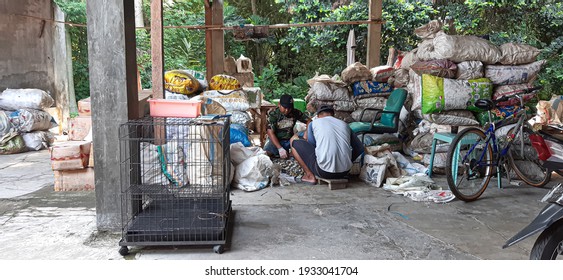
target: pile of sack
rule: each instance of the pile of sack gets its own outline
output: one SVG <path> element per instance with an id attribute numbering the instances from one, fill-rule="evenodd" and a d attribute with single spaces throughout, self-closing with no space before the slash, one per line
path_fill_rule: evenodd
<path id="1" fill-rule="evenodd" d="M 305 99 L 307 103 L 307 111 L 313 114 L 319 108 L 324 105 L 328 105 L 333 106 L 335 113 L 335 117 L 349 123 L 354 121 L 351 114 L 357 107 L 346 83 L 342 81 L 338 75 L 331 77 L 325 74 L 321 75 L 316 75 L 308 81 L 310 88 Z"/>
<path id="2" fill-rule="evenodd" d="M 393 89 L 393 87 L 387 82 L 393 71 L 387 67 L 377 67 L 370 70 L 368 67 L 358 62 L 356 62 L 343 70 L 341 75 L 343 80 L 350 88 L 353 96 L 353 100 L 357 105 L 356 109 L 352 114 L 354 121 L 370 121 L 374 118 L 375 111 L 366 111 L 362 119 L 360 119 L 363 109 L 368 108 L 383 109 L 385 106 L 387 98 Z"/>
<path id="3" fill-rule="evenodd" d="M 305 98 L 307 105 L 307 109 L 310 113 L 314 113 L 321 105 L 331 105 L 335 110 L 335 117 L 349 123 L 358 121 L 371 122 L 377 112 L 373 111 L 366 111 L 362 114 L 365 108 L 383 109 L 389 96 L 394 88 L 388 81 L 391 78 L 394 71 L 393 67 L 387 66 L 381 66 L 370 69 L 366 66 L 358 62 L 350 65 L 342 71 L 341 76 L 336 75 L 332 77 L 325 75 L 317 75 L 308 81 L 310 88 L 308 94 Z M 397 134 L 365 134 L 364 143 L 367 146 L 380 145 L 386 143 L 390 144 L 393 150 L 397 151 L 402 149 L 401 143 Z"/>
<path id="4" fill-rule="evenodd" d="M 48 148 L 54 141 L 54 134 L 48 130 L 58 125 L 51 115 L 44 110 L 50 107 L 54 104 L 53 98 L 45 91 L 38 89 L 6 89 L 0 95 L 0 155 L 5 154 L 14 154 L 29 151 L 35 151 Z"/>
<path id="5" fill-rule="evenodd" d="M 256 95 L 262 94 L 257 88 L 243 88 L 237 79 L 231 76 L 223 74 L 216 75 L 211 78 L 208 86 L 203 74 L 199 72 L 191 70 L 172 70 L 165 73 L 165 99 L 195 100 L 202 101 L 205 107 L 209 105 L 213 102 L 220 105 L 224 110 L 217 109 L 201 113 L 204 114 L 231 114 L 231 123 L 241 124 L 250 130 L 253 126 L 252 119 L 248 111 L 251 105 L 249 95 L 256 99 Z M 197 79 L 195 76 L 202 77 Z"/>
<path id="6" fill-rule="evenodd" d="M 448 35 L 442 31 L 442 22 L 432 21 L 426 25 L 416 28 L 415 32 L 422 40 L 414 50 L 399 55 L 393 66 L 394 71 L 390 81 L 395 87 L 405 87 L 409 93 L 408 109 L 416 121 L 406 148 L 408 154 L 425 154 L 425 163 L 429 163 L 430 146 L 435 132 L 450 132 L 452 125 L 461 129 L 467 126 L 481 126 L 488 122 L 488 114 L 475 107 L 474 103 L 477 99 L 484 98 L 496 100 L 504 96 L 510 96 L 532 87 L 533 82 L 545 61 L 535 61 L 540 51 L 532 46 L 510 43 L 497 46 L 482 38 L 474 36 Z M 517 98 L 502 103 L 492 111 L 494 122 L 513 114 L 518 109 L 519 103 Z M 437 148 L 434 167 L 445 167 L 447 146 L 443 145 Z M 526 96 L 524 101 L 530 101 L 532 96 Z"/>

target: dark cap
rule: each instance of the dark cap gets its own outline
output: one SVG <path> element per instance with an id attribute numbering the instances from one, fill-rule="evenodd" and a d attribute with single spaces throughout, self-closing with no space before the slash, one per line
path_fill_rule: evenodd
<path id="1" fill-rule="evenodd" d="M 332 112 L 330 113 L 334 114 L 334 111 L 333 106 L 329 105 L 322 105 L 317 111 L 316 113 L 317 115 L 322 112 Z"/>
<path id="2" fill-rule="evenodd" d="M 294 107 L 294 101 L 292 97 L 293 96 L 287 95 L 289 94 L 285 94 L 280 97 L 279 104 L 286 108 L 291 109 L 295 108 Z"/>

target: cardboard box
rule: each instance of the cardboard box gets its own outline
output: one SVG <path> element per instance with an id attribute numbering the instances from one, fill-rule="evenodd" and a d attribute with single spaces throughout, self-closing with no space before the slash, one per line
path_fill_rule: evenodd
<path id="1" fill-rule="evenodd" d="M 62 112 L 56 107 L 51 107 L 49 108 L 45 108 L 44 111 L 50 114 L 54 119 L 58 126 L 49 129 L 49 131 L 57 135 L 62 135 L 63 133 Z"/>
<path id="2" fill-rule="evenodd" d="M 233 56 L 228 56 L 224 58 L 224 73 L 228 75 L 232 75 L 236 73 L 237 73 L 237 66 L 236 61 Z"/>
<path id="3" fill-rule="evenodd" d="M 90 97 L 88 97 L 77 102 L 78 108 L 78 112 L 79 116 L 91 116 L 91 101 Z"/>
<path id="4" fill-rule="evenodd" d="M 73 141 L 83 141 L 89 133 L 91 129 L 92 125 L 92 120 L 90 116 L 80 116 L 73 118 L 69 119 L 69 136 L 68 140 Z"/>
<path id="5" fill-rule="evenodd" d="M 252 63 L 250 59 L 246 57 L 241 54 L 241 55 L 236 61 L 237 73 L 252 73 Z"/>
<path id="6" fill-rule="evenodd" d="M 236 73 L 232 75 L 233 77 L 237 79 L 242 87 L 254 87 L 254 74 L 253 72 L 249 72 L 247 73 Z"/>
<path id="7" fill-rule="evenodd" d="M 139 109 L 139 118 L 143 118 L 144 117 L 150 113 L 150 109 L 149 108 L 150 106 L 148 100 L 152 95 L 152 91 L 150 90 L 142 90 L 139 94 L 139 99 L 138 97 L 139 105 L 138 103 Z"/>
<path id="8" fill-rule="evenodd" d="M 86 168 L 79 170 L 55 171 L 55 178 L 54 191 L 86 191 L 95 189 L 95 185 L 94 168 Z"/>
<path id="9" fill-rule="evenodd" d="M 50 147 L 51 157 L 51 162 L 52 170 L 58 171 L 69 170 L 83 169 L 88 167 L 88 162 L 90 155 L 92 145 L 91 142 L 67 142 L 59 144 Z"/>
<path id="10" fill-rule="evenodd" d="M 90 153 L 89 158 L 88 167 L 94 167 L 94 150 L 93 143 L 91 143 L 90 146 Z"/>

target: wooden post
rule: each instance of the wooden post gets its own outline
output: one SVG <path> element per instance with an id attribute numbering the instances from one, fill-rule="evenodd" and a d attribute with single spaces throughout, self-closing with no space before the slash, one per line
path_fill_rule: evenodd
<path id="1" fill-rule="evenodd" d="M 206 30 L 206 77 L 208 80 L 214 75 L 223 73 L 224 67 L 224 31 L 221 29 L 216 29 L 214 30 Z M 223 0 L 215 0 L 211 3 L 207 0 L 205 2 L 205 24 L 208 25 L 223 26 Z"/>
<path id="2" fill-rule="evenodd" d="M 139 118 L 138 83 L 139 81 L 136 57 L 136 44 L 135 21 L 135 7 L 130 2 L 132 1 L 124 1 L 124 26 L 125 48 L 126 75 L 127 91 L 127 99 L 128 119 L 130 120 Z"/>
<path id="3" fill-rule="evenodd" d="M 163 46 L 163 35 L 162 12 L 162 0 L 151 0 L 151 45 L 152 67 L 152 94 L 153 98 L 163 98 L 164 88 L 164 80 L 163 73 L 164 75 Z"/>
<path id="4" fill-rule="evenodd" d="M 222 74 L 224 70 L 224 30 L 221 29 L 217 30 L 212 30 L 212 55 L 213 71 L 212 75 Z M 214 0 L 211 8 L 212 12 L 212 17 L 213 25 L 220 26 L 222 27 L 224 22 L 223 13 L 223 0 Z"/>
<path id="5" fill-rule="evenodd" d="M 206 31 L 205 29 L 206 51 L 206 79 L 209 81 L 212 76 L 213 71 L 212 52 L 212 31 L 207 29 Z M 204 0 L 205 6 L 205 25 L 212 25 L 212 14 L 211 5 L 209 1 L 210 0 Z"/>
<path id="6" fill-rule="evenodd" d="M 368 26 L 368 33 L 367 56 L 367 61 L 366 63 L 368 68 L 379 66 L 380 62 L 381 33 L 381 23 L 370 23 Z M 381 20 L 382 16 L 382 0 L 369 0 L 369 20 Z"/>

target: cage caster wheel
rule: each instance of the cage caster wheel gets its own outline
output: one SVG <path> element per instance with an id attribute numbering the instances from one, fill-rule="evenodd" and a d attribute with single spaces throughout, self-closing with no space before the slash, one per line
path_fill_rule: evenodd
<path id="1" fill-rule="evenodd" d="M 129 253 L 128 247 L 126 246 L 122 246 L 119 250 L 119 254 L 122 256 L 127 256 Z"/>
<path id="2" fill-rule="evenodd" d="M 213 249 L 214 253 L 221 254 L 225 251 L 225 249 L 223 245 L 217 245 L 213 247 Z"/>

